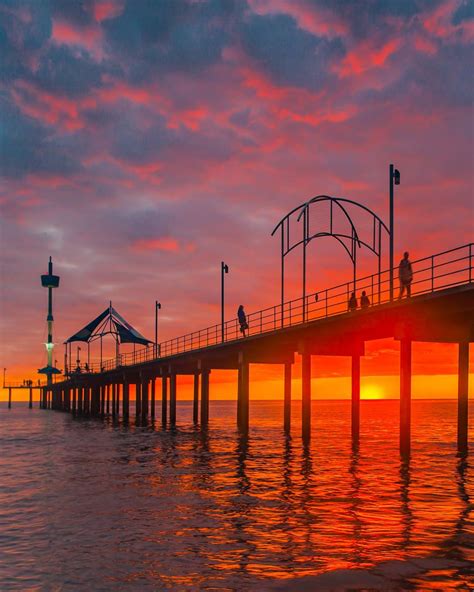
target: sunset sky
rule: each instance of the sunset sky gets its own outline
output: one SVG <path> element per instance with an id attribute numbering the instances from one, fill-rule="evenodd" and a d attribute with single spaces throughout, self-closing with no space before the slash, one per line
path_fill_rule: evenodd
<path id="1" fill-rule="evenodd" d="M 388 222 L 388 166 L 391 161 L 401 170 L 402 183 L 396 192 L 396 261 L 407 248 L 413 260 L 466 243 L 473 238 L 473 83 L 474 3 L 460 0 L 209 0 L 0 0 L 1 128 L 1 221 L 0 364 L 10 379 L 37 378 L 36 370 L 45 364 L 47 294 L 39 282 L 51 254 L 62 285 L 54 292 L 56 357 L 63 368 L 63 341 L 112 304 L 141 333 L 153 340 L 155 299 L 161 301 L 160 338 L 166 339 L 219 322 L 221 259 L 231 267 L 226 280 L 227 318 L 234 317 L 241 302 L 248 312 L 279 303 L 279 241 L 270 233 L 283 214 L 314 195 L 327 194 L 361 201 Z M 455 396 L 456 346 L 414 344 L 414 396 Z M 368 344 L 363 366 L 363 395 L 370 397 L 398 396 L 398 344 L 392 340 Z M 350 280 L 351 267 L 337 243 L 327 239 L 311 243 L 310 291 Z M 314 358 L 315 398 L 349 396 L 349 359 Z M 253 367 L 252 397 L 281 398 L 282 367 Z M 234 373 L 212 374 L 211 397 L 235 398 Z M 296 261 L 287 297 L 300 295 Z M 366 258 L 365 269 L 376 271 L 376 259 Z"/>

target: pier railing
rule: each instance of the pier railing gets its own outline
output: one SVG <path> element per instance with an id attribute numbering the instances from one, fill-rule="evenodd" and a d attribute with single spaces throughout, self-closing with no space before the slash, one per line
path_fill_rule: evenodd
<path id="1" fill-rule="evenodd" d="M 366 292 L 372 307 L 390 302 L 390 276 L 389 269 L 381 272 L 312 293 L 247 315 L 248 328 L 246 332 L 246 336 L 254 336 L 283 329 L 348 312 L 348 301 L 352 292 L 356 292 L 359 299 L 362 291 Z M 415 296 L 434 292 L 451 287 L 472 283 L 474 279 L 474 243 L 469 243 L 462 246 L 412 261 L 413 279 L 411 286 L 411 295 Z M 146 347 L 136 351 L 119 355 L 100 364 L 90 364 L 89 372 L 102 372 L 112 370 L 118 367 L 138 364 L 216 345 L 225 342 L 232 342 L 244 338 L 237 318 L 224 323 L 224 339 L 222 339 L 222 325 L 218 324 L 165 341 L 158 345 L 158 351 L 153 347 Z M 398 296 L 398 267 L 394 271 L 394 301 Z"/>

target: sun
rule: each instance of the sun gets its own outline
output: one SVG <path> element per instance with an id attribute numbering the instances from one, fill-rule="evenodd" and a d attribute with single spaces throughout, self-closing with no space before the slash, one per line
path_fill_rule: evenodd
<path id="1" fill-rule="evenodd" d="M 378 385 L 374 384 L 368 384 L 361 387 L 361 399 L 384 399 L 384 393 L 382 387 Z"/>

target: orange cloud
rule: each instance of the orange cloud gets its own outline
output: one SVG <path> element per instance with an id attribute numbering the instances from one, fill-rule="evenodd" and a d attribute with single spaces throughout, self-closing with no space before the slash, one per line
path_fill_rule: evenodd
<path id="1" fill-rule="evenodd" d="M 180 247 L 178 242 L 175 238 L 171 237 L 159 237 L 161 238 L 140 239 L 133 244 L 133 249 L 137 251 L 145 251 L 156 250 L 168 252 L 176 252 L 180 250 Z"/>
<path id="2" fill-rule="evenodd" d="M 401 46 L 401 39 L 391 39 L 385 43 L 381 48 L 375 48 L 369 43 L 365 42 L 360 44 L 352 50 L 350 50 L 340 64 L 335 67 L 336 72 L 342 77 L 359 75 L 372 68 L 379 68 L 383 66 L 388 58 Z"/>

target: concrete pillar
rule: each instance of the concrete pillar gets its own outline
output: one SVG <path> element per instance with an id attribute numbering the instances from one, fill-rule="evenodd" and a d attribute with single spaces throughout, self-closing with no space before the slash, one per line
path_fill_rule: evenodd
<path id="1" fill-rule="evenodd" d="M 119 382 L 117 382 L 116 385 L 116 416 L 118 417 L 120 414 L 120 402 L 121 386 Z"/>
<path id="2" fill-rule="evenodd" d="M 148 417 L 149 405 L 149 380 L 145 377 L 141 382 L 141 394 L 142 392 L 141 410 L 142 418 L 146 421 Z"/>
<path id="3" fill-rule="evenodd" d="M 412 363 L 412 343 L 410 339 L 404 338 L 400 341 L 400 452 L 402 456 L 410 456 L 411 430 L 411 385 Z"/>
<path id="4" fill-rule="evenodd" d="M 129 383 L 124 381 L 123 384 L 123 418 L 128 421 L 129 415 Z"/>
<path id="5" fill-rule="evenodd" d="M 249 422 L 249 364 L 241 355 L 239 360 L 238 377 L 238 386 L 237 421 L 239 430 L 245 433 L 248 432 Z"/>
<path id="6" fill-rule="evenodd" d="M 200 378 L 198 372 L 194 373 L 193 406 L 193 421 L 196 425 L 198 423 L 199 413 L 199 382 Z"/>
<path id="7" fill-rule="evenodd" d="M 141 414 L 141 384 L 138 380 L 135 385 L 135 414 L 137 418 L 139 418 Z"/>
<path id="8" fill-rule="evenodd" d="M 72 412 L 75 416 L 77 409 L 77 394 L 79 389 L 78 388 L 74 388 L 72 394 Z"/>
<path id="9" fill-rule="evenodd" d="M 176 374 L 172 373 L 170 376 L 170 424 L 175 425 L 176 423 L 176 401 L 177 397 L 176 378 Z"/>
<path id="10" fill-rule="evenodd" d="M 96 384 L 98 385 L 94 385 L 92 395 L 92 407 L 91 411 L 93 416 L 98 416 L 100 413 L 100 385 Z"/>
<path id="11" fill-rule="evenodd" d="M 29 388 L 29 408 L 32 409 L 33 407 L 33 389 L 31 388 Z"/>
<path id="12" fill-rule="evenodd" d="M 151 394 L 150 411 L 151 419 L 154 420 L 155 418 L 155 409 L 156 399 L 155 401 L 156 393 L 156 378 L 153 376 L 151 380 Z"/>
<path id="13" fill-rule="evenodd" d="M 106 412 L 108 416 L 110 413 L 110 392 L 111 386 L 112 385 L 108 384 L 106 386 Z"/>
<path id="14" fill-rule="evenodd" d="M 167 402 L 168 378 L 164 373 L 162 376 L 162 423 L 165 424 L 167 423 Z"/>
<path id="15" fill-rule="evenodd" d="M 201 374 L 201 426 L 204 427 L 208 425 L 209 419 L 209 377 L 210 371 L 207 369 L 202 369 Z"/>
<path id="16" fill-rule="evenodd" d="M 83 412 L 83 395 L 84 387 L 80 387 L 78 390 L 78 397 L 77 408 L 78 414 L 82 414 Z"/>
<path id="17" fill-rule="evenodd" d="M 458 452 L 461 454 L 466 454 L 468 450 L 468 392 L 469 370 L 469 342 L 459 343 L 458 350 L 458 427 L 457 440 Z"/>
<path id="18" fill-rule="evenodd" d="M 360 429 L 360 384 L 361 380 L 360 363 L 360 355 L 352 355 L 351 391 L 351 424 L 352 438 L 354 442 L 359 441 Z"/>
<path id="19" fill-rule="evenodd" d="M 104 418 L 105 412 L 105 404 L 106 388 L 107 388 L 105 384 L 100 386 L 100 416 Z"/>
<path id="20" fill-rule="evenodd" d="M 84 390 L 84 414 L 89 415 L 90 413 L 90 406 L 91 392 L 91 388 L 87 385 Z"/>
<path id="21" fill-rule="evenodd" d="M 302 356 L 302 436 L 304 441 L 309 441 L 311 433 L 311 355 L 308 353 L 303 353 Z"/>
<path id="22" fill-rule="evenodd" d="M 12 389 L 10 386 L 8 389 L 8 409 L 11 409 L 12 405 Z"/>
<path id="23" fill-rule="evenodd" d="M 292 369 L 292 363 L 285 363 L 284 368 L 284 429 L 285 433 L 290 433 L 291 425 L 291 401 Z"/>
<path id="24" fill-rule="evenodd" d="M 111 386 L 112 392 L 112 399 L 111 403 L 112 411 L 112 417 L 115 417 L 116 415 L 116 393 L 117 395 L 116 389 L 116 385 L 114 382 Z"/>

